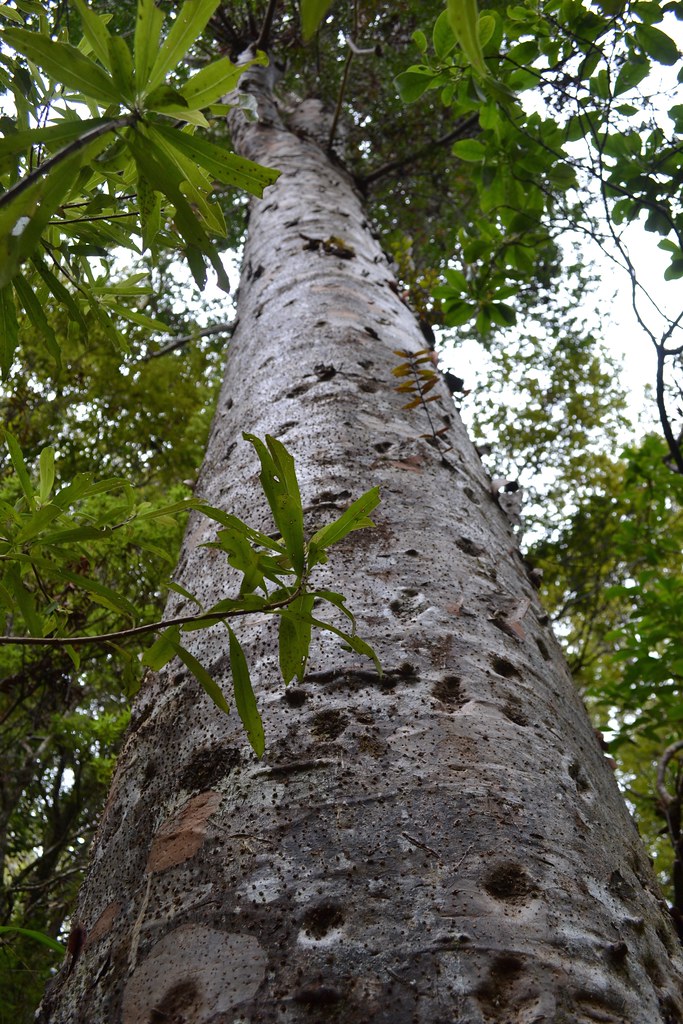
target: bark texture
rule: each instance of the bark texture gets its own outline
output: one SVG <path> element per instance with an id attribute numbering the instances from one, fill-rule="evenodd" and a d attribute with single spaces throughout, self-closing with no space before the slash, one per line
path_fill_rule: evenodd
<path id="1" fill-rule="evenodd" d="M 286 442 L 297 458 L 309 528 L 315 530 L 373 484 L 383 489 L 376 529 L 351 534 L 325 571 L 359 616 L 359 632 L 377 647 L 386 675 L 326 637 L 315 647 L 306 681 L 286 690 L 278 678 L 272 625 L 262 618 L 239 623 L 267 733 L 267 753 L 260 763 L 251 753 L 237 718 L 217 711 L 178 661 L 148 680 L 139 698 L 98 835 L 76 922 L 88 933 L 80 957 L 57 978 L 38 1018 L 45 1024 L 151 1024 L 168 1021 L 196 1024 L 361 1024 L 541 1024 L 673 1024 L 683 1019 L 679 945 L 662 908 L 650 865 L 596 739 L 482 466 L 445 389 L 430 407 L 437 427 L 448 425 L 448 453 L 431 443 L 423 410 L 406 411 L 390 371 L 402 360 L 393 350 L 425 347 L 418 325 L 403 302 L 350 179 L 317 145 L 321 111 L 309 101 L 284 126 L 272 105 L 263 107 L 261 124 L 235 127 L 240 152 L 283 171 L 280 179 L 252 209 L 235 331 L 198 493 L 258 526 L 272 529 L 258 495 L 256 461 L 240 432 L 270 433 Z M 211 604 L 232 585 L 221 552 L 198 547 L 213 531 L 198 518 L 190 524 L 177 578 Z M 226 630 L 188 634 L 188 646 L 230 692 Z"/>

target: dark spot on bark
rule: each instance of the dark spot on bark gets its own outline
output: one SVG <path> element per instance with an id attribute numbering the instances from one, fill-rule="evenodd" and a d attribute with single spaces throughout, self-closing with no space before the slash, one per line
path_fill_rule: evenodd
<path id="1" fill-rule="evenodd" d="M 547 646 L 543 640 L 539 638 L 536 638 L 536 643 L 541 654 L 545 661 L 549 661 L 552 659 Z"/>
<path id="2" fill-rule="evenodd" d="M 349 720 L 347 715 L 338 710 L 331 709 L 320 712 L 314 716 L 313 722 L 311 726 L 311 732 L 317 737 L 323 739 L 336 739 L 346 729 Z"/>
<path id="3" fill-rule="evenodd" d="M 376 444 L 373 446 L 376 451 L 382 454 L 389 450 L 392 446 L 392 442 L 385 441 Z"/>
<path id="4" fill-rule="evenodd" d="M 496 1010 L 495 1018 L 502 1020 L 499 1016 L 500 1009 L 512 1003 L 518 1003 L 513 992 L 516 981 L 524 971 L 524 963 L 521 957 L 509 953 L 505 953 L 497 956 L 492 963 L 489 976 L 479 987 L 478 992 L 491 1011 Z"/>
<path id="5" fill-rule="evenodd" d="M 499 675 L 507 678 L 514 677 L 520 677 L 520 673 L 511 662 L 506 659 L 495 657 L 490 661 L 495 672 Z"/>
<path id="6" fill-rule="evenodd" d="M 373 360 L 367 359 L 359 360 L 358 363 L 363 369 L 367 370 L 371 369 L 374 365 Z"/>
<path id="7" fill-rule="evenodd" d="M 304 394 L 308 391 L 312 384 L 304 382 L 296 386 L 284 394 L 286 399 L 293 399 L 298 397 Z"/>
<path id="8" fill-rule="evenodd" d="M 376 759 L 381 757 L 387 752 L 388 746 L 384 741 L 371 735 L 363 735 L 359 738 L 358 747 L 362 753 L 366 753 Z"/>
<path id="9" fill-rule="evenodd" d="M 403 553 L 411 557 L 419 557 L 419 551 L 413 548 L 409 549 L 408 549 Z"/>
<path id="10" fill-rule="evenodd" d="M 608 945 L 605 951 L 606 959 L 616 968 L 623 967 L 628 955 L 628 948 L 625 942 L 619 941 Z"/>
<path id="11" fill-rule="evenodd" d="M 578 792 L 584 792 L 590 789 L 590 784 L 579 763 L 574 761 L 568 766 L 568 773 L 575 783 Z"/>
<path id="12" fill-rule="evenodd" d="M 187 979 L 177 983 L 167 991 L 162 1000 L 157 1006 L 151 1009 L 148 1019 L 148 1024 L 184 1024 L 188 1019 L 188 1011 L 197 1010 L 199 993 L 193 980 Z"/>
<path id="13" fill-rule="evenodd" d="M 366 325 L 364 328 L 365 332 L 375 340 L 379 340 L 379 335 L 375 329 Z"/>
<path id="14" fill-rule="evenodd" d="M 483 546 L 478 544 L 469 538 L 465 537 L 461 537 L 456 540 L 457 547 L 466 554 L 475 557 L 483 553 L 485 549 Z"/>
<path id="15" fill-rule="evenodd" d="M 302 687 L 290 687 L 286 687 L 283 697 L 284 700 L 289 706 L 297 708 L 302 706 L 308 698 L 307 692 Z"/>
<path id="16" fill-rule="evenodd" d="M 478 505 L 481 503 L 472 488 L 466 485 L 463 489 L 466 497 L 474 503 Z"/>
<path id="17" fill-rule="evenodd" d="M 408 662 L 403 662 L 399 667 L 397 671 L 398 675 L 404 678 L 415 678 L 417 674 L 415 666 Z"/>
<path id="18" fill-rule="evenodd" d="M 535 885 L 521 865 L 511 861 L 507 861 L 495 865 L 484 880 L 483 887 L 490 895 L 499 900 L 514 903 L 523 903 L 537 891 Z"/>
<path id="19" fill-rule="evenodd" d="M 365 393 L 375 393 L 380 389 L 381 385 L 375 381 L 364 380 L 359 383 L 359 390 Z"/>
<path id="20" fill-rule="evenodd" d="M 205 747 L 196 751 L 190 761 L 185 767 L 179 780 L 182 788 L 202 792 L 223 779 L 240 763 L 240 754 L 239 749 L 230 747 Z"/>
<path id="21" fill-rule="evenodd" d="M 529 721 L 527 716 L 522 709 L 520 698 L 509 697 L 502 709 L 504 715 L 512 722 L 520 726 L 527 726 Z"/>
<path id="22" fill-rule="evenodd" d="M 452 675 L 448 675 L 436 683 L 432 689 L 432 693 L 434 697 L 449 706 L 454 708 L 462 706 L 465 699 L 462 690 L 461 680 L 458 676 Z"/>
<path id="23" fill-rule="evenodd" d="M 299 425 L 298 421 L 287 421 L 278 427 L 276 431 L 274 431 L 274 436 L 278 436 L 278 437 L 286 432 L 291 428 L 295 427 Z"/>
<path id="24" fill-rule="evenodd" d="M 309 1007 L 324 1006 L 330 1006 L 341 1002 L 343 998 L 342 992 L 334 986 L 322 984 L 308 985 L 298 991 L 294 996 L 294 1001 L 298 1003 Z"/>
<path id="25" fill-rule="evenodd" d="M 389 609 L 395 614 L 399 614 L 401 610 L 401 602 L 397 599 L 394 600 L 389 603 Z"/>
<path id="26" fill-rule="evenodd" d="M 344 914 L 342 908 L 337 904 L 330 902 L 325 902 L 307 911 L 303 917 L 302 926 L 306 933 L 315 939 L 321 939 L 332 930 L 341 926 L 344 921 Z"/>
<path id="27" fill-rule="evenodd" d="M 230 396 L 226 401 L 225 406 L 226 410 L 230 410 L 233 406 L 234 403 L 232 398 Z"/>

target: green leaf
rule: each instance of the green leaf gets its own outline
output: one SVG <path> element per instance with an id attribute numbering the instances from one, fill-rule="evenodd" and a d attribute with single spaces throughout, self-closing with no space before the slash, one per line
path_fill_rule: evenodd
<path id="1" fill-rule="evenodd" d="M 38 558 L 32 555 L 28 561 L 47 574 L 56 579 L 66 581 L 87 592 L 95 602 L 114 611 L 122 612 L 134 619 L 138 616 L 135 607 L 125 596 L 95 580 L 84 575 L 72 572 L 62 567 L 57 567 L 54 563 L 43 558 Z"/>
<path id="2" fill-rule="evenodd" d="M 311 615 L 315 599 L 312 594 L 303 594 L 279 613 L 279 663 L 283 679 L 286 685 L 294 678 L 303 680 L 310 647 L 312 622 Z"/>
<path id="3" fill-rule="evenodd" d="M 280 171 L 265 167 L 233 153 L 205 139 L 198 138 L 176 130 L 158 126 L 149 132 L 151 137 L 160 136 L 172 147 L 194 160 L 217 180 L 229 185 L 241 188 L 261 198 L 264 188 L 274 183 L 280 175 Z"/>
<path id="4" fill-rule="evenodd" d="M 0 934 L 5 934 L 14 933 L 34 940 L 48 947 L 61 955 L 66 954 L 66 947 L 45 933 L 35 930 L 9 925 L 2 925 L 0 928 Z"/>
<path id="5" fill-rule="evenodd" d="M 149 74 L 159 49 L 159 37 L 164 18 L 163 11 L 156 6 L 155 0 L 138 0 L 134 40 L 134 57 L 136 88 L 140 94 L 149 86 L 148 82 Z"/>
<path id="6" fill-rule="evenodd" d="M 176 653 L 191 672 L 216 706 L 222 711 L 229 715 L 229 706 L 221 688 L 196 658 L 188 651 L 178 643 L 171 641 Z"/>
<path id="7" fill-rule="evenodd" d="M 405 103 L 413 103 L 438 81 L 439 75 L 427 66 L 421 67 L 416 65 L 397 75 L 394 81 L 401 100 Z"/>
<path id="8" fill-rule="evenodd" d="M 259 714 L 254 695 L 247 663 L 241 646 L 232 628 L 228 626 L 229 638 L 229 653 L 235 699 L 237 710 L 253 750 L 259 758 L 263 755 L 265 748 L 265 739 L 262 722 Z"/>
<path id="9" fill-rule="evenodd" d="M 310 542 L 310 546 L 312 557 L 315 549 L 323 550 L 340 541 L 350 532 L 375 525 L 369 517 L 370 512 L 380 503 L 379 487 L 373 487 L 358 499 L 334 522 L 316 532 Z"/>
<path id="10" fill-rule="evenodd" d="M 177 652 L 177 648 L 179 641 L 179 626 L 173 626 L 161 633 L 155 641 L 142 655 L 141 660 L 142 664 L 154 671 L 158 671 L 166 665 Z"/>
<path id="11" fill-rule="evenodd" d="M 32 539 L 42 532 L 46 526 L 56 518 L 62 515 L 63 511 L 60 507 L 53 504 L 47 504 L 33 513 L 28 521 L 18 532 L 15 539 L 18 544 L 23 544 Z"/>
<path id="12" fill-rule="evenodd" d="M 671 66 L 676 63 L 680 55 L 677 45 L 668 35 L 651 25 L 637 25 L 635 29 L 636 39 L 648 55 L 662 64 Z"/>
<path id="13" fill-rule="evenodd" d="M 488 70 L 485 62 L 479 35 L 479 19 L 478 8 L 476 0 L 448 0 L 447 10 L 450 26 L 467 59 L 473 68 L 483 77 L 488 77 Z"/>
<path id="14" fill-rule="evenodd" d="M 23 456 L 21 449 L 15 438 L 7 428 L 3 428 L 3 435 L 9 451 L 10 457 L 23 492 L 28 502 L 29 507 L 32 511 L 35 507 L 34 493 L 29 474 Z"/>
<path id="15" fill-rule="evenodd" d="M 456 39 L 450 24 L 448 11 L 444 9 L 438 17 L 434 25 L 432 36 L 432 40 L 435 52 L 441 62 L 452 51 L 456 44 Z"/>
<path id="16" fill-rule="evenodd" d="M 158 52 L 147 81 L 145 91 L 152 90 L 162 82 L 168 72 L 174 69 L 201 34 L 221 0 L 186 0 L 177 15 L 167 36 Z"/>
<path id="17" fill-rule="evenodd" d="M 3 380 L 7 378 L 12 364 L 18 340 L 18 326 L 13 291 L 11 284 L 6 284 L 0 291 L 0 370 Z"/>
<path id="18" fill-rule="evenodd" d="M 8 168 L 7 158 L 24 152 L 34 145 L 44 144 L 51 148 L 58 148 L 63 144 L 67 144 L 81 137 L 89 131 L 106 123 L 111 119 L 103 118 L 93 118 L 84 120 L 66 121 L 47 127 L 15 132 L 7 135 L 0 140 L 0 169 Z"/>
<path id="19" fill-rule="evenodd" d="M 486 157 L 488 152 L 483 143 L 475 139 L 464 139 L 455 142 L 452 147 L 453 154 L 464 161 L 478 163 L 483 161 Z"/>
<path id="20" fill-rule="evenodd" d="M 281 534 L 296 573 L 300 576 L 304 569 L 304 546 L 303 509 L 295 469 L 294 459 L 281 442 L 267 434 L 265 444 L 253 434 L 243 433 L 243 437 L 253 445 L 261 463 L 260 481 L 272 512 L 275 523 Z"/>
<path id="21" fill-rule="evenodd" d="M 106 24 L 110 16 L 101 16 L 94 13 L 84 0 L 74 0 L 80 16 L 84 34 L 94 54 L 103 66 L 111 71 L 111 66 L 109 62 L 109 45 L 111 37 Z"/>
<path id="22" fill-rule="evenodd" d="M 182 87 L 180 91 L 190 108 L 200 110 L 221 99 L 234 90 L 243 71 L 254 64 L 266 65 L 268 61 L 264 54 L 257 58 L 237 67 L 226 56 L 209 64 L 191 78 Z"/>
<path id="23" fill-rule="evenodd" d="M 321 23 L 332 5 L 333 0 L 301 0 L 300 9 L 301 16 L 302 34 L 304 42 L 308 42 L 317 31 Z"/>
<path id="24" fill-rule="evenodd" d="M 47 502 L 53 486 L 55 477 L 54 456 L 54 447 L 46 447 L 40 452 L 39 461 L 39 488 L 38 492 L 39 500 L 43 503 Z"/>
<path id="25" fill-rule="evenodd" d="M 46 348 L 50 355 L 54 360 L 58 371 L 62 369 L 61 350 L 54 330 L 48 322 L 42 305 L 25 276 L 19 273 L 13 280 L 14 288 L 19 299 L 34 328 L 43 336 Z"/>
<path id="26" fill-rule="evenodd" d="M 350 634 L 330 624 L 312 617 L 310 622 L 317 627 L 325 631 L 330 632 L 342 639 L 345 645 L 355 652 L 366 656 L 372 659 L 380 676 L 383 674 L 380 662 L 376 654 L 370 645 L 355 634 Z"/>
<path id="27" fill-rule="evenodd" d="M 117 103 L 123 98 L 113 81 L 101 67 L 84 55 L 75 47 L 67 43 L 53 41 L 45 36 L 34 31 L 10 28 L 4 31 L 3 38 L 19 53 L 37 63 L 53 81 L 59 82 L 106 106 Z"/>
<path id="28" fill-rule="evenodd" d="M 121 96 L 130 101 L 134 98 L 135 87 L 132 56 L 125 39 L 120 36 L 114 36 L 109 38 L 109 63 L 114 81 Z"/>

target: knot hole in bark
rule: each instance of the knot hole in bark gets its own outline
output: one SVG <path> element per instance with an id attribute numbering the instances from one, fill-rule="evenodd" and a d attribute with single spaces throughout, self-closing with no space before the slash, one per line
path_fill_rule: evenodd
<path id="1" fill-rule="evenodd" d="M 506 861 L 495 865 L 484 880 L 483 886 L 486 891 L 497 900 L 520 904 L 525 902 L 534 896 L 537 891 L 535 884 L 521 865 L 511 861 Z"/>

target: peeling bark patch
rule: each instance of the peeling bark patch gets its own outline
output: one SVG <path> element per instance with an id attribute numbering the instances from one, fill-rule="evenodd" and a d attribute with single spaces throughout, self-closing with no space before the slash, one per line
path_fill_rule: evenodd
<path id="1" fill-rule="evenodd" d="M 240 762 L 240 753 L 238 748 L 226 747 L 206 747 L 197 751 L 185 768 L 179 780 L 181 787 L 187 790 L 196 790 L 204 792 L 227 776 Z"/>
<path id="2" fill-rule="evenodd" d="M 311 727 L 311 731 L 317 738 L 333 740 L 343 733 L 347 726 L 349 721 L 348 716 L 341 711 L 337 710 L 326 710 L 315 715 Z"/>
<path id="3" fill-rule="evenodd" d="M 485 549 L 482 545 L 478 544 L 469 538 L 464 536 L 456 539 L 456 546 L 464 553 L 470 556 L 476 557 L 484 553 Z"/>
<path id="4" fill-rule="evenodd" d="M 520 673 L 511 662 L 506 659 L 496 657 L 492 659 L 491 663 L 494 670 L 498 675 L 508 678 L 515 677 L 520 677 Z"/>
<path id="5" fill-rule="evenodd" d="M 201 793 L 187 801 L 183 807 L 160 827 L 153 841 L 145 872 L 159 872 L 186 861 L 196 853 L 202 844 L 205 837 L 205 822 L 218 808 L 222 800 L 222 794 L 209 791 Z"/>
<path id="6" fill-rule="evenodd" d="M 86 947 L 90 946 L 105 936 L 109 932 L 114 921 L 118 915 L 121 909 L 121 903 L 117 902 L 112 902 L 104 909 L 97 919 L 95 923 L 88 933 L 85 944 Z"/>
<path id="7" fill-rule="evenodd" d="M 467 698 L 463 694 L 461 681 L 460 677 L 453 675 L 448 675 L 436 683 L 432 690 L 432 695 L 437 699 L 450 707 L 455 708 L 461 707 Z"/>
<path id="8" fill-rule="evenodd" d="M 251 935 L 226 933 L 200 925 L 184 925 L 168 933 L 155 945 L 147 958 L 137 968 L 128 982 L 123 998 L 122 1024 L 160 1024 L 164 1022 L 190 1021 L 194 1024 L 207 1024 L 253 997 L 265 977 L 267 957 L 258 940 Z"/>
<path id="9" fill-rule="evenodd" d="M 340 928 L 344 921 L 344 914 L 342 909 L 339 905 L 332 903 L 323 903 L 307 912 L 304 916 L 302 924 L 304 932 L 313 939 L 320 940 L 333 930 Z"/>
<path id="10" fill-rule="evenodd" d="M 524 903 L 538 891 L 522 866 L 512 861 L 499 863 L 490 871 L 483 884 L 484 889 L 492 896 L 501 901 L 515 903 Z"/>

